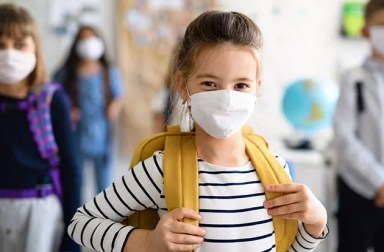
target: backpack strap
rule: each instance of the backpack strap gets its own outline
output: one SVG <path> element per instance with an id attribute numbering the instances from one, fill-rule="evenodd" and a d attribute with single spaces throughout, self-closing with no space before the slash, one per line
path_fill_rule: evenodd
<path id="1" fill-rule="evenodd" d="M 49 162 L 51 179 L 53 188 L 34 188 L 18 190 L 2 190 L 0 193 L 0 197 L 5 196 L 20 198 L 43 197 L 49 195 L 52 191 L 57 194 L 60 199 L 62 198 L 62 192 L 60 180 L 59 166 L 60 162 L 58 154 L 58 148 L 53 133 L 50 109 L 51 104 L 54 93 L 58 90 L 62 90 L 62 88 L 59 84 L 53 83 L 44 83 L 35 90 L 29 92 L 27 98 L 16 103 L 0 103 L 0 112 L 4 113 L 8 111 L 15 110 L 27 111 L 27 117 L 32 135 L 41 156 Z"/>
<path id="2" fill-rule="evenodd" d="M 168 210 L 169 211 L 179 207 L 185 207 L 193 210 L 199 212 L 198 171 L 197 154 L 195 144 L 195 138 L 194 133 L 188 132 L 181 132 L 180 126 L 167 126 L 167 136 L 165 142 L 163 170 L 164 174 L 164 189 L 166 198 L 166 202 Z M 185 219 L 183 222 L 192 224 L 198 226 L 198 220 Z"/>
<path id="3" fill-rule="evenodd" d="M 363 93 L 363 82 L 359 80 L 355 83 L 356 99 L 356 110 L 359 115 L 364 111 L 365 107 L 365 105 Z"/>
<path id="4" fill-rule="evenodd" d="M 289 183 L 293 182 L 291 180 L 276 159 L 271 153 L 268 148 L 268 144 L 264 138 L 253 133 L 252 129 L 247 126 L 243 126 L 243 134 L 247 153 L 264 187 L 269 184 Z M 297 232 L 298 224 L 297 220 L 291 220 L 273 217 L 273 224 L 275 232 L 277 251 L 286 252 L 289 248 L 295 238 Z M 270 199 L 278 197 L 284 194 L 279 193 L 274 193 L 266 192 L 266 198 Z"/>
<path id="5" fill-rule="evenodd" d="M 58 90 L 62 90 L 62 88 L 59 84 L 51 83 L 45 83 L 35 92 L 30 92 L 28 99 L 27 116 L 32 134 L 41 156 L 49 162 L 50 166 L 50 174 L 52 181 L 54 191 L 61 200 L 62 196 L 62 190 L 60 180 L 59 166 L 60 162 L 58 154 L 58 148 L 53 133 L 50 109 L 51 104 L 54 93 Z"/>
<path id="6" fill-rule="evenodd" d="M 198 170 L 197 157 L 194 138 L 194 133 L 181 131 L 179 126 L 167 126 L 167 132 L 158 133 L 142 141 L 136 149 L 131 159 L 130 165 L 130 169 L 143 160 L 153 155 L 154 151 L 159 150 L 164 150 L 163 168 L 164 180 L 164 190 L 166 198 L 166 204 L 169 211 L 179 207 L 186 207 L 199 212 L 198 185 Z M 144 229 L 154 229 L 159 219 L 157 211 L 152 209 L 145 209 L 147 210 L 136 212 L 129 217 L 128 220 L 122 223 Z M 183 222 L 191 223 L 197 226 L 199 222 L 186 219 Z"/>

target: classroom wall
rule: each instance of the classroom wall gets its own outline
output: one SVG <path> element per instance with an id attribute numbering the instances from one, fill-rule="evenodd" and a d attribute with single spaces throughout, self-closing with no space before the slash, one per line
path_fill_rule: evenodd
<path id="1" fill-rule="evenodd" d="M 255 20 L 260 27 L 264 35 L 263 68 L 263 82 L 262 95 L 257 101 L 257 109 L 251 122 L 255 129 L 269 138 L 277 139 L 293 133 L 293 129 L 282 114 L 281 105 L 282 94 L 287 84 L 299 78 L 306 77 L 310 78 L 327 79 L 336 81 L 340 71 L 348 67 L 360 64 L 370 50 L 366 41 L 362 39 L 345 39 L 340 36 L 341 12 L 343 0 L 238 0 L 234 1 L 224 0 L 218 0 L 219 8 L 225 10 L 237 10 L 249 15 Z M 90 1 L 98 2 L 100 6 L 99 19 L 101 31 L 106 40 L 109 54 L 113 60 L 117 54 L 116 49 L 116 0 L 100 0 L 13 0 L 11 2 L 22 5 L 28 9 L 36 19 L 42 40 L 44 55 L 47 65 L 48 73 L 51 74 L 63 60 L 72 39 L 68 36 L 58 36 L 52 33 L 51 25 L 53 18 L 50 12 L 54 5 L 59 1 L 69 4 L 73 2 L 79 3 Z M 0 0 L 0 4 L 10 1 Z"/>
<path id="2" fill-rule="evenodd" d="M 43 49 L 44 57 L 49 77 L 50 77 L 63 61 L 71 44 L 72 40 L 71 34 L 63 35 L 59 35 L 53 31 L 55 22 L 57 19 L 57 11 L 53 12 L 52 10 L 62 9 L 62 7 L 68 6 L 68 10 L 72 10 L 77 7 L 70 8 L 69 6 L 79 6 L 90 2 L 98 6 L 97 19 L 96 23 L 102 35 L 106 41 L 108 54 L 114 61 L 116 53 L 114 44 L 116 43 L 115 38 L 115 29 L 116 15 L 114 15 L 115 11 L 115 0 L 110 0 L 106 1 L 102 0 L 0 0 L 0 3 L 11 3 L 19 5 L 27 9 L 36 21 Z"/>
<path id="3" fill-rule="evenodd" d="M 366 41 L 362 39 L 347 39 L 340 36 L 341 23 L 341 17 L 343 0 L 317 0 L 313 1 L 301 0 L 242 0 L 232 1 L 220 0 L 219 4 L 223 10 L 238 10 L 251 16 L 259 25 L 264 36 L 263 67 L 263 92 L 257 103 L 257 109 L 254 117 L 253 124 L 256 129 L 268 138 L 279 138 L 291 134 L 294 130 L 282 114 L 281 105 L 282 95 L 285 87 L 294 80 L 303 78 L 323 79 L 336 82 L 341 71 L 346 68 L 360 64 L 367 55 L 369 47 Z"/>

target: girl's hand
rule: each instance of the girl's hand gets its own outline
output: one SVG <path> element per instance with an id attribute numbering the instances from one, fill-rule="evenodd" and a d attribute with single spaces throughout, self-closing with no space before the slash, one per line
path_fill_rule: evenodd
<path id="1" fill-rule="evenodd" d="M 200 220 L 200 216 L 194 211 L 190 209 L 184 208 L 176 208 L 162 217 L 157 225 L 156 229 L 150 232 L 148 238 L 152 244 L 152 251 L 166 252 L 171 251 L 181 251 L 194 250 L 200 246 L 204 239 L 205 231 L 201 228 L 182 222 L 183 218 L 187 218 L 196 220 Z"/>
<path id="2" fill-rule="evenodd" d="M 327 213 L 325 208 L 319 200 L 315 196 L 307 186 L 302 184 L 293 183 L 291 184 L 281 184 L 267 185 L 264 189 L 268 192 L 277 192 L 284 193 L 284 195 L 264 202 L 264 206 L 267 210 L 269 215 L 287 219 L 295 219 L 304 223 L 306 231 L 314 237 L 320 237 L 326 226 L 327 218 Z"/>
<path id="3" fill-rule="evenodd" d="M 375 198 L 375 203 L 376 207 L 383 208 L 384 208 L 384 186 L 381 186 L 378 191 Z"/>
<path id="4" fill-rule="evenodd" d="M 108 120 L 111 122 L 115 122 L 117 120 L 122 107 L 122 101 L 118 99 L 116 99 L 112 101 L 111 102 L 107 108 L 107 112 L 106 110 Z"/>
<path id="5" fill-rule="evenodd" d="M 76 124 L 80 120 L 81 116 L 81 113 L 79 108 L 77 108 L 73 107 L 72 109 L 71 107 L 70 115 L 72 122 Z"/>

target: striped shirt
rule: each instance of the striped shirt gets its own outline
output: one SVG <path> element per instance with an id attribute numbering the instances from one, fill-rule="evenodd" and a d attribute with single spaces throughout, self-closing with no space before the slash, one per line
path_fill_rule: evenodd
<path id="1" fill-rule="evenodd" d="M 197 252 L 218 251 L 275 251 L 275 236 L 271 216 L 267 215 L 267 210 L 263 207 L 263 203 L 266 199 L 264 190 L 251 162 L 239 167 L 222 167 L 199 160 L 199 192 L 200 208 L 199 213 L 202 217 L 199 226 L 206 230 L 204 241 Z M 124 246 L 133 227 L 118 223 L 134 212 L 149 208 L 157 209 L 160 216 L 164 215 L 167 211 L 163 189 L 162 152 L 156 152 L 153 156 L 143 161 L 137 165 L 124 176 L 79 209 L 74 216 L 68 228 L 69 235 L 80 244 L 98 251 L 123 251 Z M 322 239 L 310 237 L 300 222 L 299 228 L 294 242 L 291 247 L 290 251 L 313 251 L 317 245 Z M 289 173 L 288 165 L 281 157 L 275 156 L 285 169 Z"/>

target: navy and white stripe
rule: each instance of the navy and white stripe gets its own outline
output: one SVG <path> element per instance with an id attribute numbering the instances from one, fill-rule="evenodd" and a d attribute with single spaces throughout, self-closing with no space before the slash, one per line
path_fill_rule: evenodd
<path id="1" fill-rule="evenodd" d="M 239 167 L 221 167 L 199 160 L 199 186 L 200 214 L 202 218 L 200 224 L 206 231 L 205 241 L 196 252 L 217 251 L 275 251 L 275 236 L 273 228 L 272 219 L 264 208 L 265 195 L 264 190 L 251 162 Z M 135 211 L 151 208 L 158 209 L 159 215 L 164 215 L 167 211 L 163 188 L 163 175 L 162 168 L 163 152 L 156 152 L 153 156 L 141 162 L 132 170 L 78 210 L 68 228 L 68 232 L 74 240 L 80 244 L 98 251 L 122 251 L 126 241 L 133 227 L 123 226 L 120 222 Z M 300 223 L 298 233 L 290 251 L 313 251 L 321 239 L 316 239 L 310 236 Z M 281 157 L 275 156 L 288 173 L 289 168 Z"/>

